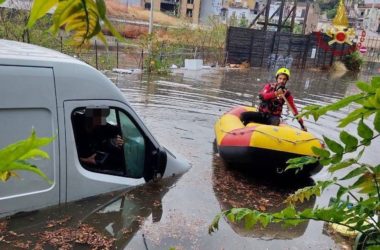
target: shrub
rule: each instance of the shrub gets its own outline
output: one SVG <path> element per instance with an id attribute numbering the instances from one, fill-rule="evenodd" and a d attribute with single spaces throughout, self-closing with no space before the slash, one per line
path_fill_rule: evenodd
<path id="1" fill-rule="evenodd" d="M 359 52 L 357 51 L 356 51 L 348 55 L 346 55 L 343 59 L 343 61 L 347 69 L 351 71 L 359 71 L 361 67 L 362 63 L 363 65 L 363 60 Z"/>

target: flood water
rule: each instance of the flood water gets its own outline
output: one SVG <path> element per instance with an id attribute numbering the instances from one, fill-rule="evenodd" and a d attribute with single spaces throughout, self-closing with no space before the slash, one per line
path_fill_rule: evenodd
<path id="1" fill-rule="evenodd" d="M 287 195 L 294 192 L 297 188 L 312 184 L 313 180 L 285 185 L 271 178 L 256 178 L 243 172 L 226 167 L 213 148 L 214 135 L 213 126 L 217 118 L 234 106 L 257 104 L 257 94 L 265 82 L 273 80 L 271 73 L 260 69 L 238 70 L 205 69 L 200 72 L 180 70 L 169 76 L 117 75 L 111 73 L 107 74 L 123 92 L 133 107 L 159 142 L 171 150 L 182 155 L 192 163 L 192 168 L 184 175 L 177 179 L 171 179 L 158 183 L 151 183 L 126 192 L 109 194 L 59 207 L 46 210 L 10 220 L 8 227 L 22 240 L 21 234 L 29 234 L 23 241 L 31 240 L 30 247 L 41 239 L 41 231 L 46 230 L 49 221 L 62 219 L 61 226 L 73 227 L 80 222 L 90 226 L 105 236 L 116 239 L 112 248 L 121 249 L 168 249 L 172 247 L 176 249 L 341 249 L 347 244 L 339 238 L 329 236 L 323 223 L 310 221 L 293 228 L 284 229 L 280 226 L 272 225 L 264 229 L 256 228 L 247 231 L 241 226 L 228 223 L 224 218 L 220 220 L 219 230 L 211 235 L 208 234 L 208 227 L 217 213 L 232 207 L 248 207 L 263 211 L 277 211 L 285 206 L 283 202 Z M 340 76 L 318 71 L 293 71 L 288 87 L 292 92 L 298 109 L 311 104 L 328 104 L 356 91 L 354 81 L 368 77 L 347 74 Z M 310 117 L 305 124 L 310 132 L 321 138 L 323 134 L 334 139 L 338 138 L 337 120 L 345 115 L 351 109 L 330 113 L 315 123 Z M 324 196 L 306 202 L 300 206 L 301 209 L 326 205 L 335 189 L 329 189 Z M 375 152 L 368 151 L 364 156 L 364 160 L 373 164 L 376 160 Z M 329 176 L 328 171 L 323 170 L 312 178 L 320 181 Z M 288 113 L 284 117 L 288 123 L 298 126 Z M 79 243 L 74 245 L 75 249 L 87 249 Z M 0 247 L 9 249 L 9 245 L 0 241 Z M 378 140 L 373 148 L 380 146 Z"/>

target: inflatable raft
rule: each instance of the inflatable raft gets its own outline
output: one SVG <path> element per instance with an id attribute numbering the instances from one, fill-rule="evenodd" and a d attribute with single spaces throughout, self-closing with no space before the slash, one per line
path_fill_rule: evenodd
<path id="1" fill-rule="evenodd" d="M 277 174 L 294 175 L 294 171 L 284 171 L 287 165 L 286 160 L 301 156 L 314 156 L 312 149 L 313 146 L 321 148 L 323 147 L 320 140 L 308 132 L 305 132 L 297 128 L 284 124 L 277 126 L 268 125 L 252 122 L 244 125 L 240 118 L 242 113 L 248 111 L 257 111 L 254 107 L 239 106 L 221 116 L 215 124 L 214 128 L 216 136 L 216 144 L 219 154 L 225 162 L 234 165 L 252 168 L 254 171 L 267 172 L 271 172 Z M 313 163 L 305 166 L 298 174 L 301 176 L 310 176 L 320 171 L 321 167 L 320 163 Z"/>

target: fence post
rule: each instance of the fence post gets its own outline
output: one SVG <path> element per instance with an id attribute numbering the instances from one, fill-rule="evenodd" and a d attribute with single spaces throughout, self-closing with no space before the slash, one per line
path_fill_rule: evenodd
<path id="1" fill-rule="evenodd" d="M 96 69 L 98 69 L 98 57 L 97 46 L 97 42 L 95 39 L 95 55 L 96 65 Z"/>
<path id="2" fill-rule="evenodd" d="M 119 62 L 118 64 L 119 60 L 119 44 L 117 40 L 116 42 L 116 67 L 119 68 Z"/>
<path id="3" fill-rule="evenodd" d="M 262 50 L 261 59 L 261 63 L 260 67 L 262 67 L 264 62 L 265 51 L 266 47 L 267 33 L 266 29 L 265 31 L 262 31 L 263 34 L 264 32 L 264 41 Z"/>
<path id="4" fill-rule="evenodd" d="M 253 31 L 250 30 L 251 37 L 250 41 L 249 54 L 248 60 L 250 65 L 251 68 L 252 66 L 252 52 L 254 39 L 254 35 Z"/>
<path id="5" fill-rule="evenodd" d="M 225 61 L 224 67 L 228 61 L 228 55 L 230 38 L 231 26 L 228 26 L 227 28 L 227 32 L 225 42 L 225 46 L 224 51 L 225 49 L 225 54 L 224 63 Z"/>
<path id="6" fill-rule="evenodd" d="M 225 51 L 225 55 L 224 64 L 223 66 L 225 67 L 228 61 L 228 51 Z"/>
<path id="7" fill-rule="evenodd" d="M 335 43 L 334 42 L 333 49 L 331 52 L 331 56 L 329 66 L 331 67 L 333 65 L 334 57 L 334 51 L 336 51 L 337 44 Z"/>
<path id="8" fill-rule="evenodd" d="M 163 49 L 163 42 L 161 42 L 160 51 L 160 56 L 159 54 L 160 62 L 161 62 L 163 57 L 162 53 Z"/>
<path id="9" fill-rule="evenodd" d="M 144 51 L 142 48 L 140 60 L 141 60 L 141 70 L 145 69 L 144 68 Z"/>
<path id="10" fill-rule="evenodd" d="M 302 63 L 302 68 L 305 68 L 307 63 L 307 58 L 309 50 L 311 37 L 311 34 L 309 34 L 307 38 L 306 48 L 305 46 L 304 49 L 304 53 Z"/>

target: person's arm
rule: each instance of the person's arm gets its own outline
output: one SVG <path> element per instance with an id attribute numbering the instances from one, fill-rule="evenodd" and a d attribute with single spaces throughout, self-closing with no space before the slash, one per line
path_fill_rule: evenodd
<path id="1" fill-rule="evenodd" d="M 123 146 L 124 142 L 123 138 L 118 134 L 118 135 L 115 136 L 117 137 L 112 138 L 111 141 L 112 146 L 117 148 L 121 148 Z"/>
<path id="2" fill-rule="evenodd" d="M 285 95 L 284 95 L 290 107 L 291 111 L 292 112 L 294 116 L 296 116 L 298 115 L 298 111 L 296 106 L 294 102 L 294 98 L 293 97 L 289 91 L 286 91 Z M 304 125 L 303 119 L 301 118 L 299 118 L 297 119 L 301 127 L 304 131 L 307 131 L 306 127 Z"/>
<path id="3" fill-rule="evenodd" d="M 80 161 L 86 164 L 96 165 L 96 163 L 95 159 L 96 153 L 92 154 L 91 156 L 87 157 L 80 157 Z"/>
<path id="4" fill-rule="evenodd" d="M 293 97 L 289 91 L 287 91 L 285 95 L 285 97 L 287 100 L 292 110 L 291 110 L 295 116 L 298 115 L 298 111 L 296 106 L 294 102 L 294 98 Z"/>
<path id="5" fill-rule="evenodd" d="M 276 95 L 275 91 L 271 91 L 271 86 L 270 84 L 266 84 L 259 94 L 262 100 L 266 100 L 264 101 L 270 100 L 276 98 Z"/>

